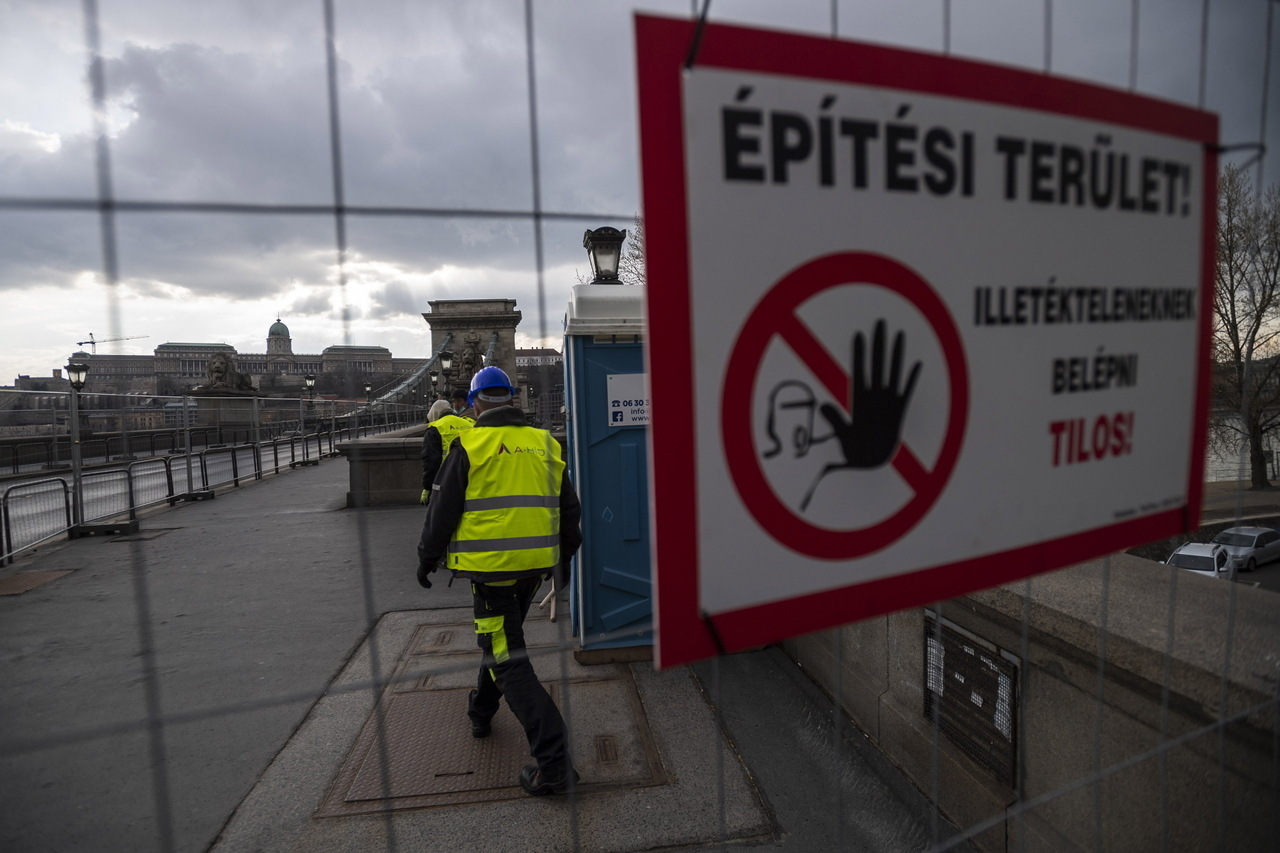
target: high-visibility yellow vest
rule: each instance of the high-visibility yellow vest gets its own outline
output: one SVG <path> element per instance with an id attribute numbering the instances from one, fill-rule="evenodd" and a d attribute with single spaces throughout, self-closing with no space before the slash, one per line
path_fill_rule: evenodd
<path id="1" fill-rule="evenodd" d="M 442 460 L 447 457 L 453 442 L 462 431 L 471 429 L 474 425 L 474 421 L 451 414 L 447 414 L 429 423 L 428 427 L 434 427 L 440 435 L 442 444 Z"/>
<path id="2" fill-rule="evenodd" d="M 482 427 L 459 433 L 456 439 L 466 451 L 470 463 L 463 513 L 449 547 L 448 568 L 459 571 L 478 572 L 508 572 L 555 567 L 560 559 L 560 488 L 565 465 L 559 443 L 546 431 L 529 427 Z"/>

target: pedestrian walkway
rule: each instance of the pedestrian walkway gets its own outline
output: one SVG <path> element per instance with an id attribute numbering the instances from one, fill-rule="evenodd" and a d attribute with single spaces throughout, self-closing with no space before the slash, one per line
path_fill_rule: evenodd
<path id="1" fill-rule="evenodd" d="M 1270 516 L 1280 516 L 1280 487 L 1261 490 L 1250 490 L 1248 481 L 1222 481 L 1206 483 L 1202 508 L 1202 524 L 1223 522 L 1242 521 Z"/>
<path id="2" fill-rule="evenodd" d="M 926 800 L 846 722 L 836 725 L 830 700 L 776 648 L 658 673 L 648 663 L 582 668 L 568 655 L 567 602 L 555 623 L 540 614 L 529 626 L 540 648 L 535 667 L 567 710 L 584 784 L 578 796 L 530 799 L 519 792 L 508 768 L 527 762 L 520 735 L 499 719 L 492 745 L 473 743 L 455 696 L 474 675 L 469 592 L 462 583 L 422 591 L 414 579 L 420 507 L 346 510 L 347 465 L 332 460 L 143 517 L 138 535 L 56 542 L 10 567 L 18 573 L 48 572 L 48 581 L 0 601 L 0 849 L 7 851 L 469 850 L 534 849 L 568 850 L 727 849 L 778 850 L 917 850 L 929 844 L 932 816 Z M 450 759 L 475 763 L 455 772 L 430 763 L 449 750 Z M 414 737 L 447 739 L 460 731 L 462 744 L 423 747 Z M 481 779 L 475 784 L 438 782 L 451 774 Z M 505 776 L 489 765 L 506 761 Z"/>

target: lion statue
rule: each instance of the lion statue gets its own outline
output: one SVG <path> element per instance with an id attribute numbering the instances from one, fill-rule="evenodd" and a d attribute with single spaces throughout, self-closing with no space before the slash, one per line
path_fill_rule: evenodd
<path id="1" fill-rule="evenodd" d="M 211 355 L 207 368 L 207 381 L 198 388 L 205 390 L 220 390 L 251 391 L 256 390 L 253 386 L 249 376 L 239 372 L 232 357 L 228 354 L 219 352 Z"/>

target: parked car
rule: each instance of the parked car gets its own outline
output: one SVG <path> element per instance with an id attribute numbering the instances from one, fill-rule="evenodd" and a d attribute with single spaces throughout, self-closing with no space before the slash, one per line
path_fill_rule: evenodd
<path id="1" fill-rule="evenodd" d="M 1177 548 L 1167 561 L 1168 565 L 1211 577 L 1219 577 L 1228 572 L 1229 555 L 1225 548 L 1217 544 L 1189 542 Z"/>
<path id="2" fill-rule="evenodd" d="M 1212 543 L 1220 546 L 1228 553 L 1229 565 L 1239 571 L 1252 571 L 1259 565 L 1280 559 L 1280 532 L 1272 529 L 1257 527 L 1234 527 L 1222 531 L 1212 539 Z"/>

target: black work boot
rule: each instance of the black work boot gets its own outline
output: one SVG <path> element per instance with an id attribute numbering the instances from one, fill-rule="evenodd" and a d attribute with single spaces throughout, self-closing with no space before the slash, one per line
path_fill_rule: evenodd
<path id="1" fill-rule="evenodd" d="M 574 787 L 580 780 L 580 775 L 571 768 L 562 776 L 557 779 L 546 779 L 537 765 L 528 765 L 523 768 L 519 775 L 520 784 L 523 790 L 533 796 L 539 796 L 551 794 L 562 794 Z"/>
<path id="2" fill-rule="evenodd" d="M 473 738 L 480 739 L 485 738 L 490 736 L 492 728 L 490 719 L 479 720 L 469 712 L 469 716 Z M 474 706 L 474 702 L 478 691 L 471 690 L 468 706 L 470 708 Z"/>

